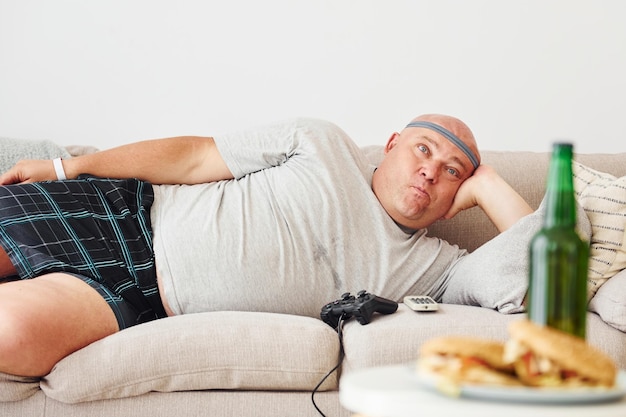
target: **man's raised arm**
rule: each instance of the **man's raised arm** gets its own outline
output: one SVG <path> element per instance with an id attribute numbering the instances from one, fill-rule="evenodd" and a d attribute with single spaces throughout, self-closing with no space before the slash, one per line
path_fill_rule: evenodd
<path id="1" fill-rule="evenodd" d="M 80 174 L 89 174 L 100 177 L 117 178 L 137 178 L 157 184 L 194 184 L 234 178 L 232 174 L 224 162 L 212 137 L 190 137 L 186 136 L 142 141 L 61 161 L 67 179 L 74 179 Z M 0 177 L 0 185 L 23 183 L 57 179 L 53 162 L 49 160 L 22 160 Z"/>
<path id="2" fill-rule="evenodd" d="M 485 165 L 480 165 L 472 176 L 463 183 L 457 193 L 451 208 L 444 218 L 449 219 L 462 210 L 478 205 L 486 214 L 500 232 L 505 231 L 523 217 L 533 212 L 532 208 L 528 204 L 493 168 Z"/>

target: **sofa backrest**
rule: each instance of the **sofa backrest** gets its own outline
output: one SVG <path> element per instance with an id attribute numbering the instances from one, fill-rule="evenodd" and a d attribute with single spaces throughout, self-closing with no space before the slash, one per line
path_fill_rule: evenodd
<path id="1" fill-rule="evenodd" d="M 490 165 L 535 209 L 539 206 L 545 191 L 550 152 L 499 151 L 481 151 L 482 163 Z M 485 242 L 497 235 L 498 231 L 485 214 L 476 207 L 460 213 L 452 219 L 438 222 L 429 227 L 428 235 L 439 237 L 462 248 L 472 251 Z M 616 153 L 614 154 L 575 154 L 574 159 L 582 164 L 599 171 L 609 173 L 617 177 L 626 176 L 626 153 Z M 374 145 L 362 148 L 370 160 L 376 165 L 383 157 L 383 146 Z"/>

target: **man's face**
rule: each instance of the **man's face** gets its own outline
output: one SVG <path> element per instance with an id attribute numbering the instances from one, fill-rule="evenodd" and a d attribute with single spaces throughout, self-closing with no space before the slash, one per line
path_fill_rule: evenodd
<path id="1" fill-rule="evenodd" d="M 417 127 L 404 129 L 401 133 L 394 133 L 390 138 L 385 149 L 385 157 L 376 171 L 373 186 L 375 194 L 389 215 L 398 223 L 411 229 L 418 229 L 426 227 L 438 220 L 448 211 L 460 186 L 473 172 L 472 164 L 464 153 L 455 145 L 439 133 L 426 128 Z"/>

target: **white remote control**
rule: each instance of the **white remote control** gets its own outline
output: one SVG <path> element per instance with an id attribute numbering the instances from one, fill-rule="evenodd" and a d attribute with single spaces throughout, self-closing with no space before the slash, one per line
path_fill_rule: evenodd
<path id="1" fill-rule="evenodd" d="M 438 303 L 433 299 L 429 296 L 421 295 L 413 295 L 404 297 L 404 304 L 410 308 L 415 311 L 434 311 L 438 310 Z"/>

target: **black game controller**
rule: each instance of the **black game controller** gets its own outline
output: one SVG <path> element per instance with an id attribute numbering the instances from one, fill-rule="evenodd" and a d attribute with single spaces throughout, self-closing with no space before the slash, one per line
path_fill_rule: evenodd
<path id="1" fill-rule="evenodd" d="M 357 298 L 349 293 L 344 293 L 341 298 L 324 306 L 321 311 L 321 319 L 336 330 L 341 319 L 346 320 L 354 316 L 361 325 L 365 325 L 370 323 L 373 313 L 390 314 L 395 313 L 398 307 L 397 302 L 373 295 L 368 293 L 364 290 L 357 292 Z"/>

